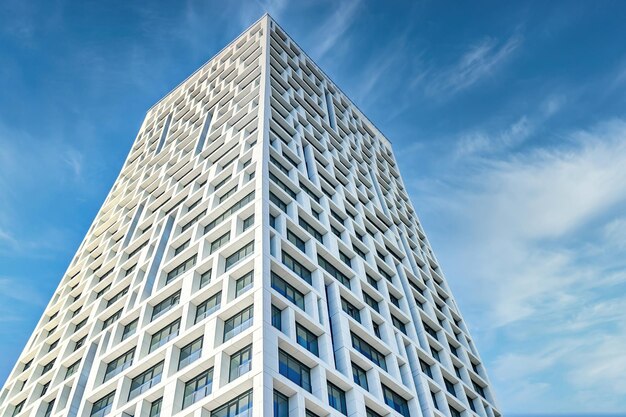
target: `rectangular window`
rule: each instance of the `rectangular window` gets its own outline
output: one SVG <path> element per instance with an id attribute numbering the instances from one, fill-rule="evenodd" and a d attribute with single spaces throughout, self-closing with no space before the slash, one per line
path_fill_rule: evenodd
<path id="1" fill-rule="evenodd" d="M 362 339 L 351 331 L 352 344 L 355 349 L 369 359 L 374 363 L 386 371 L 387 370 L 385 356 Z"/>
<path id="2" fill-rule="evenodd" d="M 282 261 L 284 265 L 295 273 L 299 276 L 309 284 L 312 282 L 311 276 L 311 272 L 307 269 L 300 263 L 287 253 L 283 251 L 282 254 Z"/>
<path id="3" fill-rule="evenodd" d="M 300 324 L 296 322 L 296 335 L 297 343 L 299 344 L 312 353 L 317 356 L 319 356 L 318 343 L 318 336 L 313 333 Z"/>
<path id="4" fill-rule="evenodd" d="M 180 351 L 178 367 L 179 370 L 183 368 L 199 358 L 202 354 L 203 338 L 202 336 L 181 348 Z"/>
<path id="5" fill-rule="evenodd" d="M 253 271 L 250 271 L 240 278 L 236 280 L 235 287 L 235 297 L 238 297 L 252 287 L 253 283 Z"/>
<path id="6" fill-rule="evenodd" d="M 391 315 L 393 325 L 398 329 L 404 334 L 407 335 L 405 323 L 401 321 L 393 315 Z"/>
<path id="7" fill-rule="evenodd" d="M 192 268 L 196 263 L 197 255 L 195 254 L 183 262 L 168 273 L 166 279 L 166 285 L 168 284 L 185 272 Z"/>
<path id="8" fill-rule="evenodd" d="M 402 397 L 383 384 L 381 384 L 382 386 L 384 400 L 387 405 L 405 417 L 410 417 L 407 401 Z"/>
<path id="9" fill-rule="evenodd" d="M 90 415 L 92 417 L 102 417 L 110 413 L 112 408 L 113 400 L 115 395 L 115 391 L 114 391 L 100 399 L 94 403 L 93 403 Z"/>
<path id="10" fill-rule="evenodd" d="M 286 213 L 287 213 L 287 204 L 283 202 L 280 198 L 270 191 L 269 196 L 270 201 L 276 205 L 279 209 Z"/>
<path id="11" fill-rule="evenodd" d="M 381 312 L 379 310 L 379 303 L 372 297 L 368 294 L 364 292 L 363 293 L 363 297 L 365 302 L 377 312 Z"/>
<path id="12" fill-rule="evenodd" d="M 295 200 L 297 197 L 297 193 L 295 192 L 281 180 L 272 172 L 270 170 L 269 175 L 270 180 L 280 188 L 293 199 Z"/>
<path id="13" fill-rule="evenodd" d="M 152 402 L 150 406 L 149 417 L 160 417 L 161 413 L 162 403 L 163 398 L 161 397 L 156 400 Z"/>
<path id="14" fill-rule="evenodd" d="M 227 271 L 240 261 L 253 254 L 254 250 L 254 240 L 233 254 L 227 257 L 225 263 L 225 271 Z"/>
<path id="15" fill-rule="evenodd" d="M 419 361 L 422 372 L 432 379 L 433 377 L 431 366 L 432 365 L 430 365 L 421 359 Z"/>
<path id="16" fill-rule="evenodd" d="M 76 351 L 81 348 L 84 344 L 87 336 L 83 336 L 83 337 L 76 341 L 75 344 L 74 351 Z"/>
<path id="17" fill-rule="evenodd" d="M 380 268 L 378 268 L 379 273 L 385 277 L 385 279 L 391 283 L 393 283 L 392 276 L 384 270 Z"/>
<path id="18" fill-rule="evenodd" d="M 108 284 L 108 285 L 96 293 L 96 299 L 99 299 L 101 297 L 110 289 L 111 285 L 112 284 Z"/>
<path id="19" fill-rule="evenodd" d="M 278 391 L 274 390 L 273 395 L 273 417 L 289 417 L 289 398 Z"/>
<path id="20" fill-rule="evenodd" d="M 280 309 L 276 306 L 272 304 L 271 316 L 271 320 L 272 326 L 282 331 L 282 310 Z"/>
<path id="21" fill-rule="evenodd" d="M 228 191 L 224 194 L 219 197 L 219 204 L 223 203 L 226 200 L 236 192 L 238 187 L 236 184 L 235 186 Z"/>
<path id="22" fill-rule="evenodd" d="M 125 288 L 110 299 L 107 302 L 107 307 L 108 307 L 120 299 L 126 294 L 128 293 L 129 287 L 125 287 Z"/>
<path id="23" fill-rule="evenodd" d="M 455 408 L 449 405 L 449 409 L 451 417 L 460 417 L 462 416 L 461 412 L 460 412 Z"/>
<path id="24" fill-rule="evenodd" d="M 221 292 L 219 292 L 208 299 L 197 306 L 194 324 L 199 322 L 220 308 L 221 296 Z"/>
<path id="25" fill-rule="evenodd" d="M 311 392 L 310 368 L 308 367 L 298 360 L 294 358 L 281 349 L 279 349 L 279 373 L 299 386 Z"/>
<path id="26" fill-rule="evenodd" d="M 210 417 L 252 417 L 252 390 L 249 390 L 211 412 Z"/>
<path id="27" fill-rule="evenodd" d="M 250 306 L 228 319 L 224 323 L 224 334 L 223 341 L 225 342 L 249 328 L 253 322 L 253 306 Z"/>
<path id="28" fill-rule="evenodd" d="M 106 328 L 114 323 L 120 318 L 122 313 L 122 309 L 120 309 L 105 320 L 104 319 L 103 325 L 103 329 Z"/>
<path id="29" fill-rule="evenodd" d="M 288 283 L 281 277 L 276 274 L 277 273 L 271 272 L 271 282 L 272 288 L 282 295 L 301 309 L 305 311 L 305 303 L 304 294 Z"/>
<path id="30" fill-rule="evenodd" d="M 180 328 L 180 319 L 178 319 L 157 332 L 152 335 L 151 341 L 149 349 L 149 353 L 150 353 L 162 346 L 171 340 L 178 336 Z"/>
<path id="31" fill-rule="evenodd" d="M 249 345 L 244 348 L 236 352 L 230 357 L 229 376 L 229 382 L 232 381 L 251 370 L 252 358 L 252 345 Z"/>
<path id="32" fill-rule="evenodd" d="M 354 363 L 352 363 L 353 380 L 357 384 L 366 390 L 370 389 L 368 387 L 367 374 L 365 370 Z"/>
<path id="33" fill-rule="evenodd" d="M 395 306 L 399 309 L 401 309 L 399 299 L 391 293 L 389 294 L 390 300 L 394 306 Z"/>
<path id="34" fill-rule="evenodd" d="M 483 387 L 474 381 L 472 379 L 472 384 L 475 391 L 484 398 L 486 399 L 486 397 L 485 392 Z"/>
<path id="35" fill-rule="evenodd" d="M 212 270 L 210 268 L 209 270 L 201 274 L 200 279 L 199 288 L 202 288 L 210 283 L 212 274 Z"/>
<path id="36" fill-rule="evenodd" d="M 374 412 L 374 411 L 367 407 L 366 408 L 366 417 L 383 417 L 378 413 Z"/>
<path id="37" fill-rule="evenodd" d="M 68 378 L 77 372 L 78 369 L 80 364 L 80 359 L 72 364 L 67 368 L 65 377 Z"/>
<path id="38" fill-rule="evenodd" d="M 440 351 L 436 349 L 431 346 L 430 345 L 431 354 L 437 361 L 441 362 L 440 353 Z"/>
<path id="39" fill-rule="evenodd" d="M 221 247 L 229 242 L 230 238 L 230 231 L 229 231 L 224 234 L 212 242 L 210 246 L 210 252 L 211 254 L 218 250 Z"/>
<path id="40" fill-rule="evenodd" d="M 250 215 L 250 216 L 243 220 L 242 227 L 242 231 L 244 231 L 244 232 L 254 225 L 254 214 Z"/>
<path id="41" fill-rule="evenodd" d="M 370 285 L 376 289 L 378 289 L 378 281 L 371 277 L 372 276 L 366 275 L 367 280 Z"/>
<path id="42" fill-rule="evenodd" d="M 47 404 L 45 414 L 44 412 L 44 417 L 49 417 L 51 416 L 55 401 L 53 400 Z"/>
<path id="43" fill-rule="evenodd" d="M 456 397 L 456 394 L 455 385 L 450 381 L 444 377 L 444 383 L 448 392 L 454 396 Z"/>
<path id="44" fill-rule="evenodd" d="M 299 218 L 299 225 L 310 234 L 317 240 L 322 244 L 323 244 L 323 234 L 321 233 L 307 222 L 301 218 Z"/>
<path id="45" fill-rule="evenodd" d="M 125 259 L 129 259 L 138 254 L 144 248 L 148 245 L 148 241 L 147 240 L 144 242 L 131 252 L 129 253 L 127 258 Z"/>
<path id="46" fill-rule="evenodd" d="M 270 155 L 270 162 L 282 171 L 285 175 L 289 176 L 289 169 L 288 169 L 283 165 L 272 155 Z"/>
<path id="47" fill-rule="evenodd" d="M 110 362 L 107 365 L 103 382 L 107 381 L 114 376 L 118 374 L 132 365 L 135 349 L 133 348 Z"/>
<path id="48" fill-rule="evenodd" d="M 288 229 L 287 230 L 287 240 L 297 247 L 297 248 L 303 252 L 306 252 L 305 247 L 305 241 L 303 240 Z"/>
<path id="49" fill-rule="evenodd" d="M 138 323 L 138 319 L 134 320 L 125 326 L 124 327 L 121 340 L 125 340 L 130 336 L 135 333 Z"/>
<path id="50" fill-rule="evenodd" d="M 216 227 L 219 224 L 238 210 L 243 207 L 247 204 L 251 202 L 254 198 L 255 193 L 253 191 L 234 204 L 222 214 L 205 226 L 204 231 L 205 234 Z"/>
<path id="51" fill-rule="evenodd" d="M 468 401 L 470 408 L 474 413 L 478 413 L 476 408 L 476 404 L 477 398 L 472 398 L 468 397 Z"/>
<path id="52" fill-rule="evenodd" d="M 75 332 L 79 331 L 82 327 L 84 327 L 87 322 L 88 318 L 86 318 L 82 320 L 82 321 L 75 325 Z"/>
<path id="53" fill-rule="evenodd" d="M 453 345 L 450 343 L 448 343 L 450 350 L 452 354 L 458 357 L 458 347 Z"/>
<path id="54" fill-rule="evenodd" d="M 26 400 L 24 400 L 22 401 L 14 407 L 12 415 L 14 417 L 19 414 L 22 410 L 25 404 Z"/>
<path id="55" fill-rule="evenodd" d="M 203 372 L 186 383 L 184 388 L 183 409 L 191 405 L 210 394 L 212 390 L 213 368 L 211 368 Z"/>
<path id="56" fill-rule="evenodd" d="M 152 315 L 151 320 L 154 320 L 164 314 L 179 303 L 180 299 L 180 290 L 175 293 L 159 303 L 154 306 L 152 310 Z"/>
<path id="57" fill-rule="evenodd" d="M 55 359 L 54 359 L 49 362 L 43 367 L 41 375 L 43 375 L 48 372 L 52 369 L 55 361 Z"/>
<path id="58" fill-rule="evenodd" d="M 201 218 L 206 215 L 207 211 L 206 209 L 205 209 L 181 227 L 181 233 L 183 233 L 197 223 L 200 219 Z"/>
<path id="59" fill-rule="evenodd" d="M 343 414 L 347 416 L 347 410 L 346 397 L 345 392 L 335 385 L 327 381 L 328 397 L 329 405 Z"/>
<path id="60" fill-rule="evenodd" d="M 316 203 L 320 204 L 321 198 L 314 193 L 314 192 L 301 182 L 300 181 L 300 185 L 301 189 L 305 191 Z"/>
<path id="61" fill-rule="evenodd" d="M 341 272 L 333 265 L 325 259 L 318 254 L 318 263 L 325 271 L 338 280 L 345 286 L 349 289 L 351 289 L 350 284 L 350 279 L 346 275 Z"/>
<path id="62" fill-rule="evenodd" d="M 431 396 L 435 409 L 439 410 L 439 407 L 437 399 L 435 393 L 431 391 Z"/>
<path id="63" fill-rule="evenodd" d="M 360 323 L 361 323 L 360 310 L 355 306 L 346 300 L 342 297 L 341 296 L 341 301 L 342 309 L 351 317 L 356 321 Z"/>
<path id="64" fill-rule="evenodd" d="M 186 212 L 188 213 L 190 212 L 202 202 L 202 198 L 200 198 L 198 199 L 188 206 Z M 194 179 L 198 177 L 199 175 L 194 178 Z"/>
<path id="65" fill-rule="evenodd" d="M 131 274 L 135 269 L 137 264 L 133 264 L 132 266 L 128 268 L 125 272 L 125 276 L 127 276 Z"/>
<path id="66" fill-rule="evenodd" d="M 55 340 L 52 344 L 50 344 L 48 348 L 48 352 L 52 351 L 57 346 L 59 342 L 59 339 Z"/>
<path id="67" fill-rule="evenodd" d="M 232 175 L 230 174 L 225 177 L 225 178 L 214 185 L 214 190 L 212 191 L 216 191 L 226 184 L 232 177 Z"/>
<path id="68" fill-rule="evenodd" d="M 359 255 L 362 259 L 366 260 L 366 253 L 361 250 L 360 248 L 353 244 L 352 247 L 352 248 L 357 255 Z"/>
<path id="69" fill-rule="evenodd" d="M 339 253 L 340 257 L 341 260 L 349 267 L 351 267 L 351 258 L 347 255 L 340 251 Z"/>
<path id="70" fill-rule="evenodd" d="M 190 243 L 190 239 L 187 240 L 187 241 L 175 248 L 174 255 L 175 256 L 179 254 L 187 248 L 189 247 Z"/>
<path id="71" fill-rule="evenodd" d="M 129 396 L 128 398 L 129 400 L 148 390 L 152 387 L 156 385 L 161 381 L 161 377 L 163 372 L 163 361 L 156 365 L 134 378 L 133 378 L 131 382 Z"/>
<path id="72" fill-rule="evenodd" d="M 380 340 L 381 338 L 380 329 L 380 325 L 375 322 L 372 322 L 372 326 L 374 331 L 374 333 Z"/>

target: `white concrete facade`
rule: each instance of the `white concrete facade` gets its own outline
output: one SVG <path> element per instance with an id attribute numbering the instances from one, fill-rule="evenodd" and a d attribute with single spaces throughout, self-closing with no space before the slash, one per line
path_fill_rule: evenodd
<path id="1" fill-rule="evenodd" d="M 0 416 L 72 417 L 135 416 L 379 416 L 500 417 L 481 361 L 405 190 L 388 140 L 368 120 L 267 14 L 149 110 L 120 174 L 0 394 Z"/>

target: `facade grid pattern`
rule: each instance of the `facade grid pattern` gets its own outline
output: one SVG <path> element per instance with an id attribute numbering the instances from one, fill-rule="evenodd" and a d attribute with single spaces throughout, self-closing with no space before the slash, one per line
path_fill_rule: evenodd
<path id="1" fill-rule="evenodd" d="M 500 417 L 482 362 L 408 196 L 388 140 L 267 14 L 149 110 L 124 166 L 0 394 L 0 417 L 17 416 L 85 417 L 90 416 L 327 416 Z"/>

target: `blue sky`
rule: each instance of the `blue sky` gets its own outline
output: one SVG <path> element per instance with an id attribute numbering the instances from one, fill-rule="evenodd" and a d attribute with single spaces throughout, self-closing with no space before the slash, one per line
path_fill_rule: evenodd
<path id="1" fill-rule="evenodd" d="M 3 0 L 0 4 L 0 340 L 0 382 L 7 376 L 120 169 L 147 109 L 267 10 L 392 141 L 406 185 L 484 359 L 504 414 L 626 413 L 626 173 L 626 2 L 463 2 L 304 1 L 128 2 Z"/>

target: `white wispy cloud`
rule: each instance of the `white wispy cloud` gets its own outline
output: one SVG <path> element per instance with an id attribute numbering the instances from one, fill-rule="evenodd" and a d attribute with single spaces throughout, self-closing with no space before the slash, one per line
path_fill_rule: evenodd
<path id="1" fill-rule="evenodd" d="M 457 143 L 456 158 L 464 158 L 474 156 L 481 154 L 491 154 L 508 151 L 517 147 L 525 142 L 535 134 L 538 126 L 542 125 L 553 116 L 559 112 L 566 102 L 565 97 L 561 95 L 550 95 L 540 103 L 536 111 L 530 114 L 525 114 L 518 118 L 511 124 L 505 128 L 495 132 L 491 132 L 485 129 L 473 129 L 461 135 Z"/>
<path id="2" fill-rule="evenodd" d="M 0 121 L 0 187 L 2 194 L 0 201 L 0 254 L 12 254 L 22 256 L 45 256 L 51 251 L 56 252 L 65 246 L 58 244 L 67 239 L 67 231 L 57 229 L 49 225 L 33 227 L 39 219 L 27 218 L 22 211 L 25 207 L 32 208 L 42 204 L 45 198 L 40 195 L 52 190 L 58 190 L 61 184 L 75 186 L 74 192 L 89 187 L 89 183 L 84 180 L 83 153 L 68 145 L 51 138 L 35 138 L 26 131 L 10 128 Z"/>
<path id="3" fill-rule="evenodd" d="M 518 145 L 525 141 L 534 132 L 534 126 L 527 116 L 522 116 L 507 128 L 495 135 L 491 135 L 483 131 L 473 131 L 466 134 L 459 141 L 457 152 L 457 157 L 463 157 L 480 153 L 489 152 L 489 153 L 502 151 Z"/>
<path id="4" fill-rule="evenodd" d="M 504 41 L 500 41 L 494 38 L 486 38 L 470 46 L 460 57 L 456 63 L 446 68 L 440 68 L 434 71 L 429 71 L 431 75 L 425 82 L 425 93 L 431 97 L 441 99 L 446 98 L 470 87 L 486 77 L 492 75 L 497 68 L 510 58 L 521 45 L 524 39 L 519 35 L 514 35 Z"/>
<path id="5" fill-rule="evenodd" d="M 0 299 L 11 300 L 14 302 L 38 306 L 45 305 L 46 301 L 41 292 L 32 286 L 19 279 L 6 277 L 0 277 Z"/>
<path id="6" fill-rule="evenodd" d="M 82 172 L 83 162 L 83 154 L 75 149 L 68 149 L 63 156 L 63 160 L 70 168 L 72 172 L 76 178 L 80 178 Z"/>
<path id="7" fill-rule="evenodd" d="M 620 217 L 612 221 L 605 225 L 603 230 L 605 239 L 610 243 L 612 243 L 620 249 L 626 249 L 626 217 Z"/>
<path id="8" fill-rule="evenodd" d="M 339 40 L 343 38 L 345 33 L 350 27 L 355 17 L 362 0 L 345 0 L 340 2 L 339 6 L 321 26 L 312 35 L 313 39 L 310 40 L 310 44 L 314 46 L 311 49 L 311 55 L 314 59 L 321 60 L 329 51 L 335 47 Z"/>
<path id="9" fill-rule="evenodd" d="M 446 240 L 453 243 L 438 251 L 454 292 L 463 294 L 461 307 L 470 317 L 470 323 L 485 323 L 473 330 L 480 343 L 497 343 L 502 354 L 493 363 L 495 386 L 499 387 L 504 409 L 520 412 L 579 411 L 621 412 L 626 393 L 622 375 L 626 372 L 626 358 L 616 346 L 624 346 L 626 339 L 626 315 L 620 307 L 626 304 L 626 262 L 624 258 L 623 233 L 626 229 L 623 211 L 626 207 L 626 120 L 612 120 L 584 130 L 567 132 L 561 146 L 549 148 L 539 144 L 523 152 L 499 154 L 477 154 L 472 161 L 472 169 L 461 169 L 438 183 L 436 192 L 446 196 L 418 197 L 445 219 Z M 569 392 L 568 407 L 563 408 L 559 394 Z M 545 105 L 544 114 L 554 112 L 558 104 Z M 548 382 L 547 375 L 562 379 L 561 385 Z M 487 143 L 500 143 L 503 139 L 487 136 Z M 590 398 L 603 399 L 591 403 Z"/>

